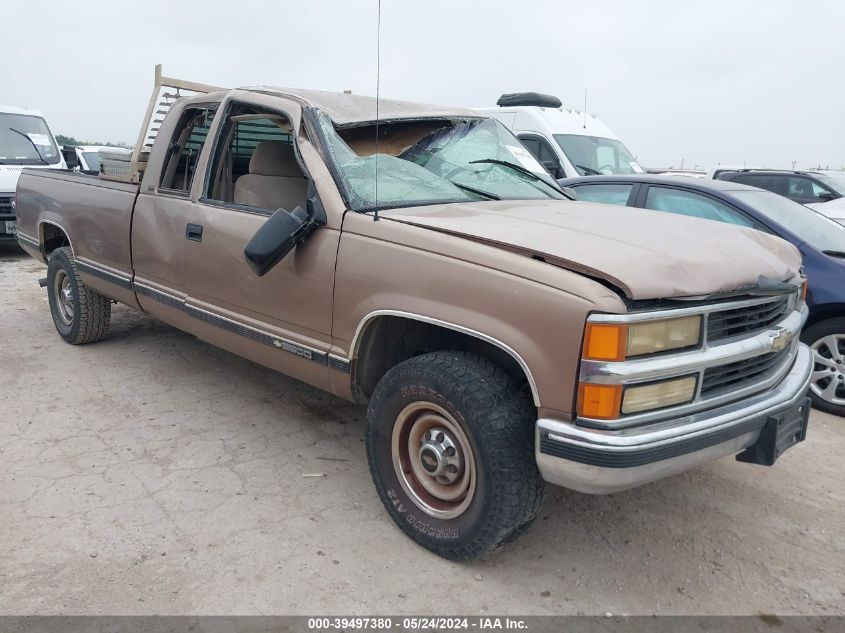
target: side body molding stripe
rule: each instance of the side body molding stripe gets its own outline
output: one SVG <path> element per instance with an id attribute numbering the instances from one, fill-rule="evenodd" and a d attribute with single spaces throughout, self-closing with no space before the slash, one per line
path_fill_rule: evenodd
<path id="1" fill-rule="evenodd" d="M 129 290 L 133 285 L 130 277 L 111 272 L 77 259 L 76 264 L 81 271 Z"/>
<path id="2" fill-rule="evenodd" d="M 136 293 L 150 298 L 163 304 L 182 311 L 194 318 L 260 343 L 303 358 L 348 374 L 350 370 L 349 362 L 316 349 L 301 345 L 273 334 L 235 321 L 189 304 L 179 298 L 136 281 L 132 285 Z"/>
<path id="3" fill-rule="evenodd" d="M 24 242 L 35 248 L 40 248 L 40 244 L 39 240 L 28 235 L 18 232 L 16 236 L 19 242 Z"/>

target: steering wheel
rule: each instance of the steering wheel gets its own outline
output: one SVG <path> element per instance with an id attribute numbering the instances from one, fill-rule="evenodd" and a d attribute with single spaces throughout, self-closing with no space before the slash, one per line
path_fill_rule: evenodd
<path id="1" fill-rule="evenodd" d="M 611 165 L 605 165 L 600 167 L 599 166 L 599 170 L 602 174 L 607 175 L 613 175 L 614 173 L 614 167 Z"/>

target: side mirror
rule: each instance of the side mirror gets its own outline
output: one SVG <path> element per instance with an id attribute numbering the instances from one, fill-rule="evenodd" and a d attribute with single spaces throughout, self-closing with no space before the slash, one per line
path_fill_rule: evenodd
<path id="1" fill-rule="evenodd" d="M 75 150 L 69 150 L 63 152 L 63 156 L 68 169 L 74 170 L 79 168 L 80 164 Z"/>
<path id="2" fill-rule="evenodd" d="M 829 191 L 823 191 L 818 194 L 818 199 L 825 202 L 834 200 L 836 198 L 835 194 Z"/>
<path id="3" fill-rule="evenodd" d="M 302 207 L 297 207 L 290 212 L 280 208 L 270 216 L 254 235 L 244 249 L 244 255 L 247 263 L 256 275 L 263 276 L 288 254 L 297 244 L 302 242 L 308 234 L 316 225 L 314 220 Z"/>

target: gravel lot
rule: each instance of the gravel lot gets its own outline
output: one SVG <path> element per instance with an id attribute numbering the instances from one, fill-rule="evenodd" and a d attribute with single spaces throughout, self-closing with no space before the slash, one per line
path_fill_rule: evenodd
<path id="1" fill-rule="evenodd" d="M 377 500 L 365 462 L 362 409 L 220 350 L 123 307 L 113 310 L 112 337 L 96 345 L 73 347 L 62 342 L 53 328 L 45 293 L 36 283 L 46 268 L 11 245 L 0 248 L 0 614 L 319 614 L 323 613 L 522 614 L 845 614 L 845 492 L 842 457 L 845 452 L 845 420 L 813 411 L 808 440 L 769 469 L 725 459 L 699 470 L 622 494 L 597 498 L 551 488 L 537 523 L 510 548 L 479 564 L 461 565 L 443 561 L 414 545 L 395 528 Z"/>

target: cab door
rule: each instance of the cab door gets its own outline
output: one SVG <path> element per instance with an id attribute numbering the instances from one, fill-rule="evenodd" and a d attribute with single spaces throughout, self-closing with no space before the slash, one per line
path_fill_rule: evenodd
<path id="1" fill-rule="evenodd" d="M 298 144 L 305 138 L 301 125 L 301 108 L 297 103 L 280 98 L 239 92 L 239 98 L 229 98 L 222 106 L 200 177 L 193 184 L 192 202 L 178 218 L 181 232 L 181 252 L 186 314 L 195 321 L 192 330 L 201 338 L 317 386 L 329 388 L 332 304 L 335 264 L 340 231 L 332 221 L 317 229 L 263 277 L 256 276 L 245 261 L 244 248 L 256 232 L 277 209 L 305 208 L 309 198 L 316 209 L 321 206 L 320 195 L 302 158 Z"/>
<path id="2" fill-rule="evenodd" d="M 145 171 L 132 216 L 131 249 L 134 274 L 133 285 L 139 303 L 143 310 L 166 322 L 191 332 L 194 321 L 187 316 L 184 307 L 188 294 L 187 281 L 185 275 L 185 246 L 186 228 L 195 203 L 191 196 L 206 143 L 220 105 L 219 101 L 203 96 L 175 102 L 157 134 Z"/>

